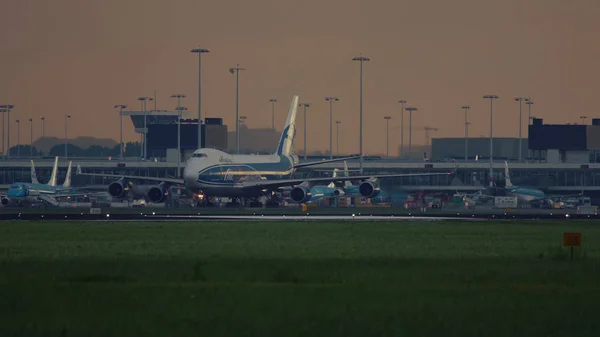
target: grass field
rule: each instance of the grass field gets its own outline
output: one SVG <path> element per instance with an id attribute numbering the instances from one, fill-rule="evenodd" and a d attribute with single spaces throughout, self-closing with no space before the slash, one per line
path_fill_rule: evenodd
<path id="1" fill-rule="evenodd" d="M 407 222 L 403 223 L 287 222 L 223 222 L 219 223 L 133 222 L 20 222 L 0 222 L 0 336 L 391 336 L 597 336 L 600 328 L 597 310 L 600 306 L 600 224 L 585 222 Z M 572 262 L 562 245 L 562 233 L 566 231 L 582 232 L 584 247 Z"/>

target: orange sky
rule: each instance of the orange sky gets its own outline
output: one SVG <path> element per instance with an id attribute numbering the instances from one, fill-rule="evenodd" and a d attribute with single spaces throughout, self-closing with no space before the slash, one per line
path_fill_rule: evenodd
<path id="1" fill-rule="evenodd" d="M 46 115 L 46 135 L 64 136 L 64 114 L 71 114 L 69 135 L 119 138 L 118 116 L 111 107 L 117 103 L 139 108 L 138 96 L 158 94 L 158 109 L 173 109 L 175 101 L 167 97 L 173 93 L 187 94 L 184 105 L 194 113 L 197 105 L 197 57 L 188 51 L 200 45 L 212 51 L 203 58 L 203 110 L 211 117 L 223 117 L 231 125 L 235 116 L 235 79 L 227 70 L 238 63 L 247 70 L 240 73 L 240 115 L 246 115 L 249 127 L 270 127 L 270 97 L 278 98 L 276 126 L 282 128 L 292 94 L 299 94 L 302 101 L 313 103 L 309 111 L 309 149 L 329 149 L 329 115 L 325 96 L 333 95 L 341 98 L 334 108 L 334 120 L 341 120 L 340 152 L 358 151 L 358 64 L 350 60 L 361 53 L 372 59 L 364 67 L 364 142 L 365 154 L 385 152 L 385 116 L 390 114 L 390 148 L 399 143 L 399 99 L 404 99 L 420 110 L 413 116 L 413 143 L 424 143 L 424 125 L 440 129 L 434 136 L 463 136 L 462 104 L 471 105 L 471 136 L 489 135 L 489 102 L 480 98 L 487 93 L 501 96 L 495 107 L 495 136 L 518 136 L 518 104 L 511 99 L 518 94 L 534 98 L 533 114 L 553 123 L 578 122 L 581 115 L 598 116 L 595 97 L 600 90 L 600 46 L 597 35 L 600 30 L 600 3 L 595 0 L 502 0 L 406 1 L 312 0 L 231 0 L 209 1 L 187 0 L 113 0 L 93 1 L 67 0 L 6 0 L 1 2 L 0 103 L 15 104 L 15 118 L 36 117 L 35 138 L 40 134 L 39 116 Z M 137 140 L 130 122 L 126 121 L 124 139 Z M 300 113 L 296 146 L 303 143 L 303 117 Z M 22 140 L 29 139 L 28 126 L 21 131 Z M 17 141 L 13 130 L 12 143 Z"/>

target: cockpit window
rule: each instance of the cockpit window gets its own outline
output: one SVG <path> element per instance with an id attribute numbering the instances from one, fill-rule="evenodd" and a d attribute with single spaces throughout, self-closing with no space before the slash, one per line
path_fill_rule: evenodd
<path id="1" fill-rule="evenodd" d="M 192 157 L 195 158 L 205 158 L 207 157 L 206 154 L 200 153 L 194 153 Z"/>

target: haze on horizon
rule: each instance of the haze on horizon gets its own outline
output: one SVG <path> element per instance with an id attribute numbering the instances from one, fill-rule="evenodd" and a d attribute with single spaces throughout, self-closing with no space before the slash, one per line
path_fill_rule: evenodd
<path id="1" fill-rule="evenodd" d="M 277 97 L 276 129 L 281 130 L 293 94 L 299 94 L 302 102 L 313 103 L 308 112 L 308 149 L 329 149 L 329 107 L 324 96 L 340 97 L 334 105 L 334 120 L 340 120 L 340 153 L 358 152 L 359 65 L 351 59 L 361 53 L 372 60 L 364 65 L 364 154 L 385 153 L 385 116 L 390 116 L 390 154 L 396 154 L 400 138 L 400 99 L 419 109 L 413 116 L 413 144 L 424 143 L 424 126 L 439 128 L 432 137 L 462 137 L 464 132 L 462 105 L 470 105 L 470 136 L 489 136 L 489 102 L 481 97 L 489 93 L 501 96 L 494 104 L 494 136 L 518 136 L 518 104 L 512 99 L 516 96 L 531 97 L 535 103 L 531 113 L 550 123 L 579 123 L 579 116 L 600 117 L 595 99 L 600 89 L 600 44 L 596 43 L 600 25 L 600 2 L 593 0 L 564 1 L 556 0 L 502 0 L 410 1 L 308 0 L 202 1 L 182 0 L 76 1 L 11 0 L 2 2 L 0 104 L 15 104 L 11 130 L 16 130 L 14 119 L 34 118 L 34 140 L 41 135 L 40 116 L 46 116 L 46 135 L 64 137 L 64 115 L 70 113 L 69 136 L 119 137 L 119 116 L 112 106 L 120 103 L 139 110 L 138 96 L 152 96 L 157 90 L 157 108 L 173 110 L 177 102 L 167 97 L 176 92 L 189 96 L 183 102 L 191 118 L 197 114 L 197 56 L 189 51 L 200 46 L 211 51 L 203 56 L 203 115 L 222 118 L 232 131 L 235 115 L 235 77 L 227 71 L 238 64 L 247 70 L 240 72 L 240 115 L 247 116 L 248 127 L 271 127 L 271 97 Z M 124 142 L 139 140 L 129 120 L 124 119 Z M 298 114 L 296 149 L 300 151 L 303 140 L 303 115 Z M 29 142 L 29 125 L 22 122 L 21 142 Z M 524 105 L 523 132 L 526 136 L 527 113 Z M 11 131 L 11 144 L 16 144 L 16 131 Z"/>

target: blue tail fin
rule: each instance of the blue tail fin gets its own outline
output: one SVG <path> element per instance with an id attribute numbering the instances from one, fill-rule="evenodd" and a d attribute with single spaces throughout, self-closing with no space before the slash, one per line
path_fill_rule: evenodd
<path id="1" fill-rule="evenodd" d="M 299 102 L 299 96 L 295 95 L 292 100 L 288 114 L 287 120 L 282 133 L 276 152 L 277 155 L 291 155 L 293 148 L 293 141 L 295 134 L 295 124 L 297 109 Z"/>

